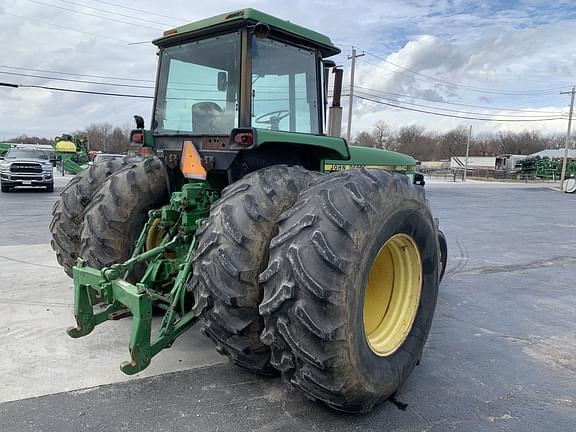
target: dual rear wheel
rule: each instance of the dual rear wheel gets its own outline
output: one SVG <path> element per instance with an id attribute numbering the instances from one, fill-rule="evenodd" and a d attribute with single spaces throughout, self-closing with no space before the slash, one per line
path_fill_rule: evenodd
<path id="1" fill-rule="evenodd" d="M 430 328 L 437 297 L 442 261 L 437 229 L 422 189 L 409 183 L 408 178 L 382 171 L 358 169 L 321 176 L 299 167 L 273 166 L 250 174 L 224 189 L 220 200 L 214 203 L 209 217 L 197 230 L 198 245 L 193 258 L 193 275 L 188 284 L 197 304 L 203 304 L 202 329 L 215 343 L 218 350 L 236 364 L 261 374 L 270 375 L 280 372 L 286 381 L 302 390 L 309 398 L 321 401 L 336 409 L 349 412 L 365 412 L 392 395 L 407 378 L 419 360 Z M 72 182 L 55 206 L 52 225 L 53 245 L 59 260 L 69 274 L 76 257 L 81 257 L 91 266 L 98 268 L 126 260 L 130 256 L 149 209 L 158 208 L 168 201 L 165 168 L 157 158 L 135 163 L 122 163 L 98 173 L 98 181 L 88 181 L 97 175 L 88 173 Z"/>
<path id="2" fill-rule="evenodd" d="M 438 291 L 440 258 L 436 226 L 424 197 L 423 190 L 409 183 L 408 178 L 382 171 L 354 170 L 307 179 L 300 168 L 272 167 L 252 174 L 224 191 L 222 199 L 214 204 L 210 217 L 200 231 L 191 289 L 200 292 L 211 306 L 204 315 L 204 330 L 233 362 L 259 373 L 281 372 L 285 380 L 304 391 L 309 398 L 319 400 L 336 409 L 351 412 L 365 412 L 392 395 L 406 379 L 419 360 L 430 328 Z M 276 177 L 285 179 L 278 181 L 265 180 Z M 279 200 L 282 190 L 286 199 Z"/>

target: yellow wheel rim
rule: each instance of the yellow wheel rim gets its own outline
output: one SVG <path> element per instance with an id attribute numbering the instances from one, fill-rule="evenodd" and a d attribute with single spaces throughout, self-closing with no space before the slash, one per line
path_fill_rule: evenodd
<path id="1" fill-rule="evenodd" d="M 416 244 L 410 236 L 405 234 L 397 234 L 389 239 L 380 250 L 370 271 L 365 293 L 363 312 L 363 319 L 366 339 L 373 352 L 379 356 L 387 356 L 393 353 L 403 344 L 411 329 L 415 319 L 419 305 L 422 287 L 422 268 L 420 255 Z"/>
<path id="2" fill-rule="evenodd" d="M 161 220 L 160 218 L 155 218 L 152 222 L 150 226 L 146 237 L 145 246 L 145 250 L 147 251 L 159 246 L 165 234 L 164 230 L 160 228 L 160 224 Z"/>

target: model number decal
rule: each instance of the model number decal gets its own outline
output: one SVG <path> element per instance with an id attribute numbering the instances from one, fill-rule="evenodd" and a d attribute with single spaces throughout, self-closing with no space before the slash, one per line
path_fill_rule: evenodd
<path id="1" fill-rule="evenodd" d="M 409 171 L 409 166 L 405 165 L 391 165 L 387 166 L 383 165 L 345 164 L 336 164 L 324 163 L 324 172 L 331 172 L 347 170 L 356 168 L 360 168 L 364 167 L 368 169 L 377 169 L 389 171 L 404 172 Z"/>

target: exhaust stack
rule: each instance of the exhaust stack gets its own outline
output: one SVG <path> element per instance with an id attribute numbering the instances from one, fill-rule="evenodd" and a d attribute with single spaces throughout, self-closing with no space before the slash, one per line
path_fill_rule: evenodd
<path id="1" fill-rule="evenodd" d="M 341 137 L 342 117 L 341 94 L 342 88 L 343 70 L 335 67 L 332 72 L 335 74 L 334 81 L 334 85 L 332 103 L 329 110 L 328 135 L 337 137 Z"/>

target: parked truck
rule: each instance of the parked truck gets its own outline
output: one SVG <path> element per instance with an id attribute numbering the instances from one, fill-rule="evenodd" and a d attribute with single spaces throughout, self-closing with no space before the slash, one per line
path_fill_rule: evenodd
<path id="1" fill-rule="evenodd" d="M 87 336 L 101 323 L 131 315 L 130 358 L 119 367 L 130 375 L 145 369 L 155 356 L 196 324 L 233 363 L 259 374 L 279 375 L 310 397 L 340 411 L 365 412 L 397 391 L 420 360 L 431 325 L 441 277 L 446 261 L 446 243 L 426 201 L 424 187 L 414 184 L 415 159 L 398 153 L 350 146 L 339 135 L 339 123 L 326 130 L 328 78 L 335 70 L 335 100 L 339 99 L 341 71 L 329 58 L 341 52 L 327 36 L 252 9 L 244 9 L 171 29 L 153 43 L 159 48 L 159 65 L 151 126 L 148 130 L 139 116 L 130 141 L 146 158 L 135 163 L 121 158 L 93 165 L 74 178 L 54 207 L 51 229 L 57 258 L 74 282 L 76 326 L 67 331 L 72 338 Z M 163 315 L 158 333 L 152 334 L 152 311 Z"/>
<path id="2" fill-rule="evenodd" d="M 3 156 L 0 156 L 0 188 L 2 193 L 11 192 L 14 188 L 23 186 L 28 187 L 42 187 L 48 192 L 53 192 L 54 188 L 53 166 L 55 161 L 53 158 L 53 153 L 50 146 L 14 144 Z"/>

